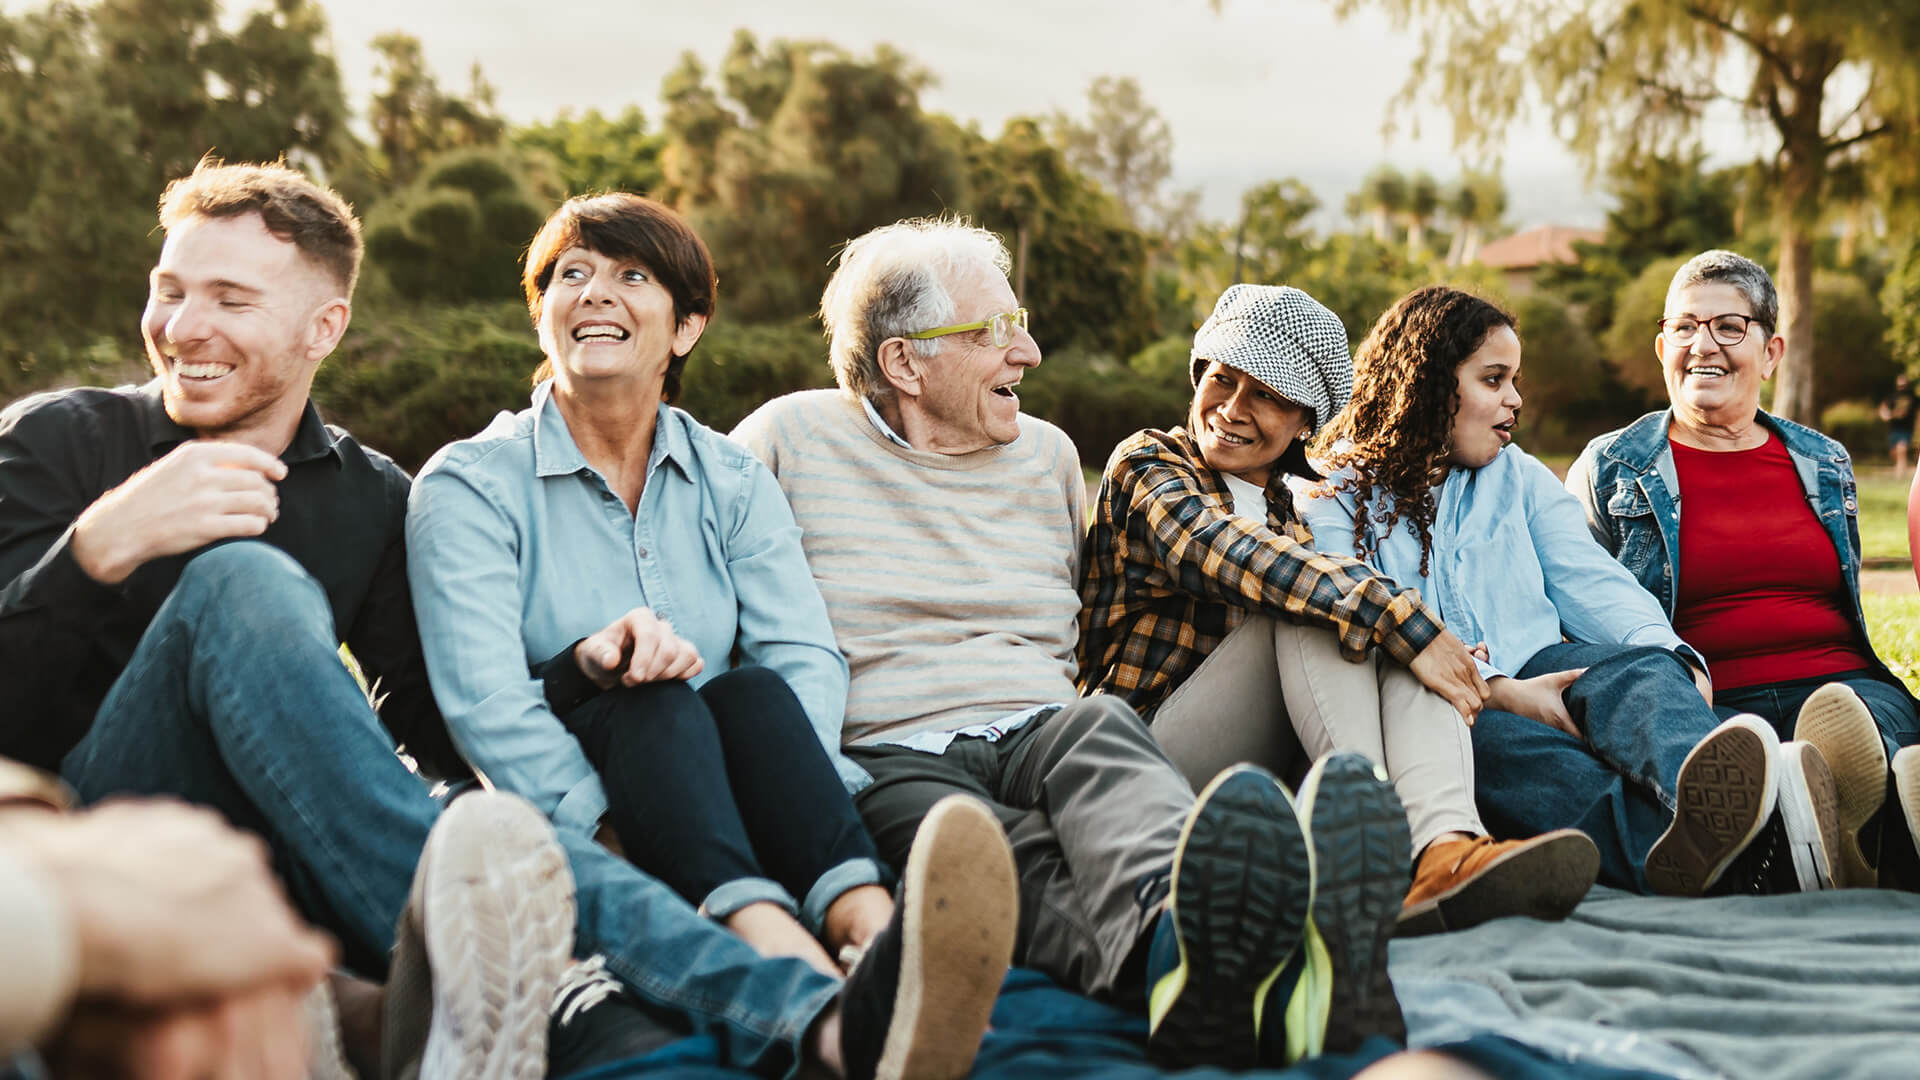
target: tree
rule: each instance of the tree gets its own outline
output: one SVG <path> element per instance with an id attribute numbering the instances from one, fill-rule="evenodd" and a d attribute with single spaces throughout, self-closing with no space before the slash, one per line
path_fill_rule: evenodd
<path id="1" fill-rule="evenodd" d="M 1468 169 L 1446 195 L 1443 209 L 1454 222 L 1455 231 L 1446 259 L 1448 267 L 1455 267 L 1475 261 L 1482 240 L 1487 232 L 1498 227 L 1506 212 L 1508 198 L 1504 184 L 1497 173 Z"/>
<path id="2" fill-rule="evenodd" d="M 466 95 L 456 96 L 443 92 L 426 64 L 420 40 L 404 32 L 390 32 L 376 37 L 371 44 L 378 58 L 375 75 L 384 81 L 384 88 L 373 97 L 368 112 L 391 186 L 410 185 L 433 155 L 457 148 L 490 146 L 499 142 L 507 126 L 494 107 L 494 91 L 476 63 L 470 72 L 470 87 Z"/>
<path id="3" fill-rule="evenodd" d="M 1357 196 L 1357 207 L 1371 219 L 1372 236 L 1376 243 L 1384 245 L 1392 241 L 1393 223 L 1401 217 L 1407 209 L 1410 191 L 1406 177 L 1390 164 L 1382 164 L 1370 172 L 1363 180 Z"/>
<path id="4" fill-rule="evenodd" d="M 1083 124 L 1058 111 L 1050 122 L 1053 136 L 1065 152 L 1068 163 L 1101 183 L 1113 195 L 1135 227 L 1145 228 L 1161 212 L 1160 191 L 1171 175 L 1172 134 L 1162 114 L 1144 98 L 1138 82 L 1131 77 L 1098 76 L 1088 88 L 1088 120 Z"/>
<path id="5" fill-rule="evenodd" d="M 1418 171 L 1407 182 L 1406 199 L 1403 213 L 1408 227 L 1408 258 L 1416 261 L 1426 257 L 1425 231 L 1440 208 L 1441 197 L 1438 185 L 1434 178 L 1424 171 Z"/>
<path id="6" fill-rule="evenodd" d="M 552 160 L 567 195 L 606 191 L 622 191 L 645 194 L 655 193 L 664 183 L 660 158 L 667 139 L 661 134 L 648 134 L 644 113 L 636 106 L 628 106 L 615 117 L 607 117 L 596 108 L 577 115 L 569 108 L 551 120 L 512 130 L 511 143 L 520 150 L 545 152 Z"/>
<path id="7" fill-rule="evenodd" d="M 1055 353 L 1072 348 L 1124 357 L 1153 337 L 1155 319 L 1146 286 L 1147 240 L 1103 187 L 1067 163 L 1064 153 L 1045 136 L 1041 122 L 1031 118 L 1013 118 L 997 140 L 987 140 L 973 132 L 961 133 L 969 165 L 969 198 L 962 208 L 971 210 L 978 224 L 1006 236 L 1015 256 L 1013 283 L 1017 297 L 1034 312 L 1033 333 L 1045 352 Z"/>
<path id="8" fill-rule="evenodd" d="M 1911 375 L 1920 375 L 1920 239 L 1910 238 L 1901 249 L 1882 289 L 1881 306 L 1889 320 L 1886 338 L 1892 357 L 1901 368 Z"/>
<path id="9" fill-rule="evenodd" d="M 300 0 L 282 0 L 223 24 L 212 0 L 109 0 L 89 9 L 65 4 L 0 19 L 0 188 L 0 323 L 9 329 L 0 346 L 0 390 L 28 381 L 44 383 L 66 365 L 106 359 L 105 378 L 122 375 L 121 359 L 137 355 L 137 314 L 146 292 L 146 272 L 159 250 L 153 207 L 164 186 L 211 152 L 233 161 L 287 158 L 299 166 L 324 172 L 350 150 L 345 101 L 320 8 Z"/>
<path id="10" fill-rule="evenodd" d="M 1609 164 L 1605 189 L 1615 204 L 1606 214 L 1605 239 L 1598 243 L 1575 241 L 1578 263 L 1542 266 L 1538 279 L 1543 287 L 1560 292 L 1585 310 L 1589 329 L 1599 333 L 1612 323 L 1616 296 L 1651 262 L 1734 245 L 1737 235 L 1739 169 L 1705 170 L 1704 151 L 1697 148 L 1673 154 L 1634 151 Z"/>
<path id="11" fill-rule="evenodd" d="M 456 303 L 512 299 L 520 296 L 519 276 L 522 252 L 556 201 L 558 184 L 509 147 L 456 150 L 436 158 L 417 181 L 374 209 L 366 223 L 366 242 L 371 265 L 396 295 L 415 302 Z"/>
<path id="12" fill-rule="evenodd" d="M 918 98 L 931 76 L 898 52 L 882 45 L 866 60 L 824 43 L 777 41 L 763 51 L 745 32 L 736 35 L 721 72 L 725 96 L 708 85 L 706 71 L 688 54 L 662 84 L 668 142 L 661 153 L 662 195 L 690 219 L 714 252 L 728 312 L 751 321 L 779 320 L 805 314 L 817 306 L 835 246 L 880 224 L 966 205 L 968 173 L 965 155 L 951 123 L 922 112 Z"/>
<path id="13" fill-rule="evenodd" d="M 1284 281 L 1287 275 L 1303 266 L 1311 254 L 1315 241 L 1307 221 L 1320 207 L 1319 199 L 1304 182 L 1294 178 L 1258 184 L 1243 194 L 1241 224 L 1236 239 L 1234 280 Z"/>
<path id="14" fill-rule="evenodd" d="M 1342 15 L 1366 7 L 1382 8 L 1401 25 L 1422 21 L 1424 49 L 1402 93 L 1403 105 L 1432 83 L 1451 112 L 1457 142 L 1493 149 L 1537 93 L 1560 131 L 1590 166 L 1633 146 L 1669 151 L 1700 133 L 1703 113 L 1711 104 L 1729 104 L 1779 142 L 1765 166 L 1779 248 L 1778 274 L 1787 351 L 1776 394 L 1778 412 L 1811 423 L 1817 370 L 1813 316 L 1813 241 L 1835 164 L 1856 157 L 1911 181 L 1920 129 L 1920 4 L 1879 4 L 1867 8 L 1828 0 L 1616 0 L 1594 5 L 1522 0 L 1492 8 L 1470 0 L 1333 0 Z"/>

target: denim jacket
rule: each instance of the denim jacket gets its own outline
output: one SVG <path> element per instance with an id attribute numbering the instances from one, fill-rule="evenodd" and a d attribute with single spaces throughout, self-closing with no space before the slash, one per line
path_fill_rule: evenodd
<path id="1" fill-rule="evenodd" d="M 1566 485 L 1583 505 L 1592 534 L 1658 600 L 1671 619 L 1677 593 L 1681 498 L 1673 455 L 1668 439 L 1670 409 L 1646 414 L 1627 427 L 1593 438 L 1567 473 Z M 1818 520 L 1838 554 L 1848 593 L 1849 613 L 1859 641 L 1871 652 L 1859 595 L 1861 556 L 1856 483 L 1847 451 L 1840 443 L 1814 430 L 1761 411 L 1757 420 L 1782 441 Z M 1875 657 L 1877 673 L 1898 684 Z"/>
<path id="2" fill-rule="evenodd" d="M 1563 640 L 1667 648 L 1703 671 L 1706 662 L 1674 633 L 1665 614 L 1608 553 L 1591 541 L 1580 509 L 1548 468 L 1516 446 L 1507 446 L 1487 467 L 1451 470 L 1437 492 L 1428 570 L 1421 574 L 1421 541 L 1412 525 L 1399 521 L 1383 536 L 1375 535 L 1371 566 L 1402 585 L 1413 585 L 1463 641 L 1486 643 L 1491 659 L 1478 665 L 1483 676 L 1514 675 L 1540 650 Z M 1354 492 L 1294 480 L 1296 503 L 1311 529 L 1316 548 L 1346 555 L 1355 552 Z M 1376 492 L 1370 518 L 1380 522 L 1391 507 L 1391 495 Z M 1329 476 L 1336 485 L 1352 476 L 1350 469 Z"/>

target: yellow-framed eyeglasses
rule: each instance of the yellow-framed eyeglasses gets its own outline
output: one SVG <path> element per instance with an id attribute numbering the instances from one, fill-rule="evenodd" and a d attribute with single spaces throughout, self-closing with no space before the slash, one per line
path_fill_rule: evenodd
<path id="1" fill-rule="evenodd" d="M 999 312 L 979 321 L 942 327 L 901 335 L 907 339 L 924 340 L 981 329 L 990 330 L 993 347 L 1005 348 L 1012 342 L 1014 326 L 1024 330 L 1028 329 L 1030 320 L 1028 309 L 1023 307 L 1007 312 Z"/>

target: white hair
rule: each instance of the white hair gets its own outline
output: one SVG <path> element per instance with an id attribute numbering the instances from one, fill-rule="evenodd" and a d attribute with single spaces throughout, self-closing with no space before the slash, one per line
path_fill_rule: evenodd
<path id="1" fill-rule="evenodd" d="M 824 291 L 819 312 L 830 341 L 830 362 L 841 389 L 859 397 L 877 400 L 891 391 L 877 363 L 879 347 L 890 338 L 952 324 L 956 309 L 948 287 L 965 279 L 965 275 L 993 270 L 1004 277 L 1011 268 L 1011 257 L 999 236 L 959 218 L 914 218 L 872 230 L 848 243 L 841 252 L 838 266 Z M 910 341 L 924 357 L 938 353 L 940 339 Z"/>
<path id="2" fill-rule="evenodd" d="M 1671 306 L 1677 293 L 1695 285 L 1721 283 L 1731 285 L 1746 300 L 1756 321 L 1765 325 L 1770 332 L 1777 332 L 1779 301 L 1775 285 L 1764 268 L 1752 260 L 1731 251 L 1716 249 L 1696 255 L 1677 270 L 1670 283 L 1667 300 Z"/>

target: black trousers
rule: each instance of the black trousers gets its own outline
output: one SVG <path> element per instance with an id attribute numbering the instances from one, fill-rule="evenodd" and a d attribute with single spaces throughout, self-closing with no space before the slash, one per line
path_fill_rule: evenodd
<path id="1" fill-rule="evenodd" d="M 877 881 L 877 855 L 872 841 L 795 695 L 779 675 L 763 667 L 742 667 L 715 677 L 697 691 L 681 680 L 618 688 L 599 694 L 561 717 L 601 776 L 609 804 L 608 821 L 630 861 L 698 906 L 722 887 L 752 879 L 770 880 L 784 889 L 788 902 L 809 896 L 823 876 L 846 864 L 871 861 L 876 874 L 837 874 L 848 886 Z M 834 896 L 818 897 L 819 915 Z"/>

